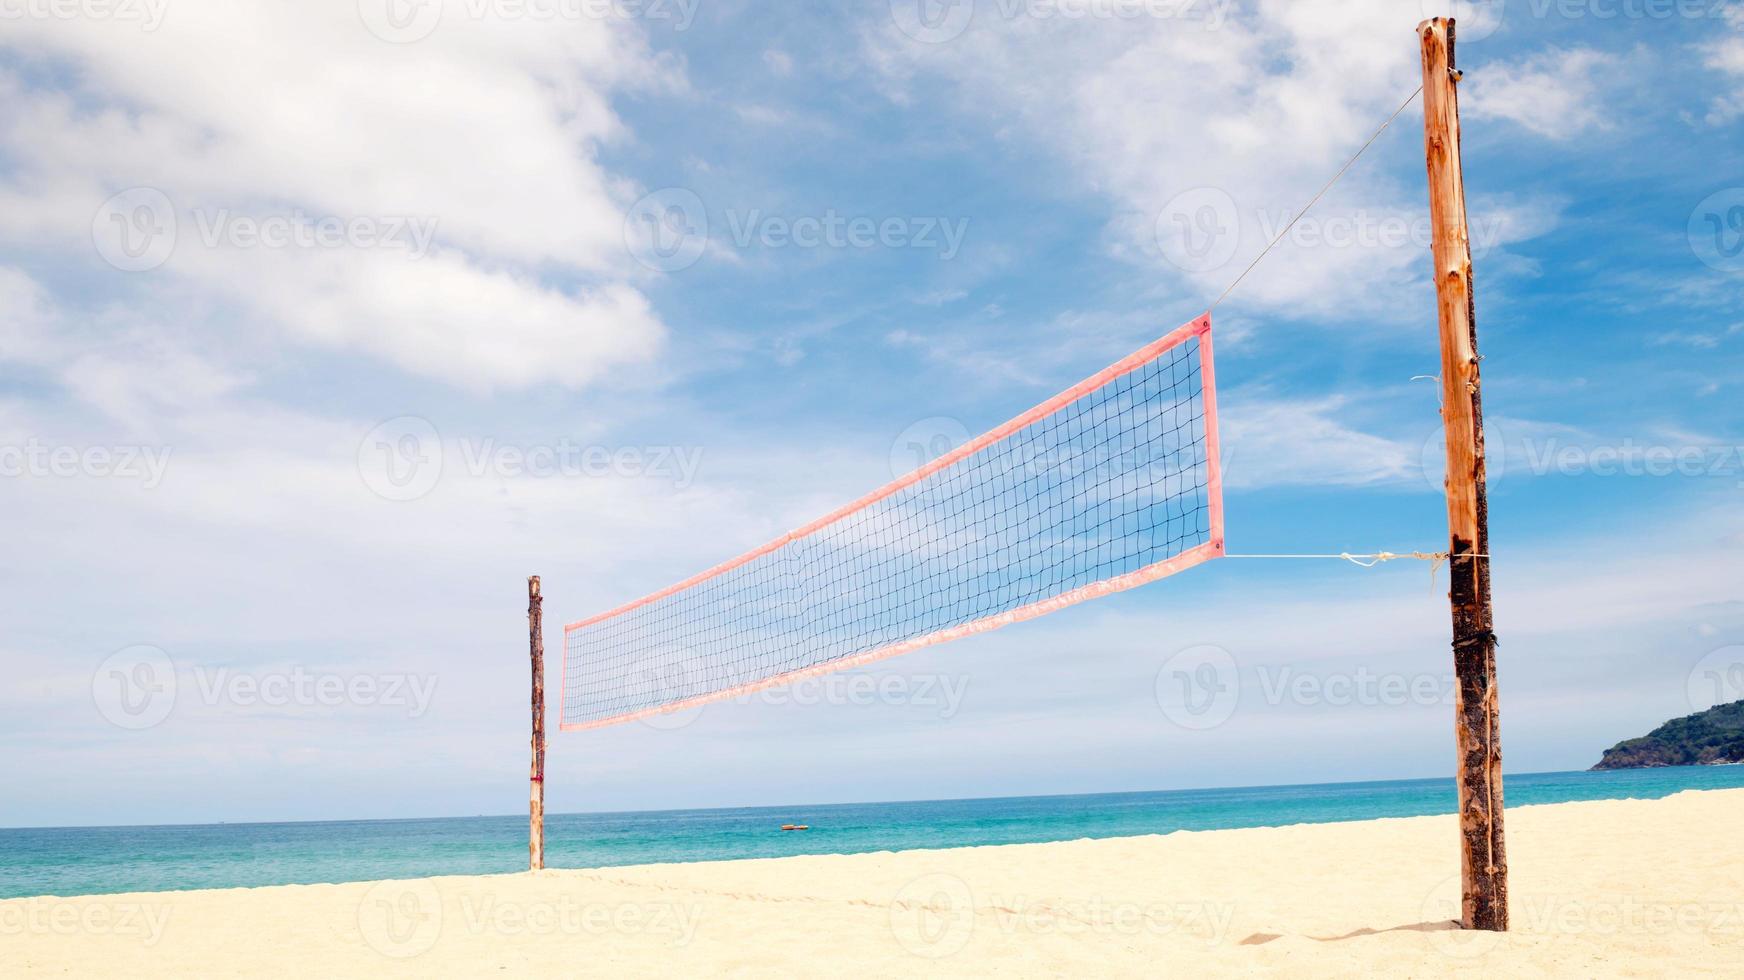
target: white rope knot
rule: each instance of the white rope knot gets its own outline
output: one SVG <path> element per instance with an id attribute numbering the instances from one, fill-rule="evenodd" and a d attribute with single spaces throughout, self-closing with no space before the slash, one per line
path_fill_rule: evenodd
<path id="1" fill-rule="evenodd" d="M 1370 568 L 1387 561 L 1402 559 L 1410 559 L 1431 561 L 1436 567 L 1449 556 L 1446 552 L 1430 553 L 1418 551 L 1402 554 L 1383 551 L 1374 554 L 1354 555 L 1346 552 L 1336 556 L 1364 568 Z"/>
<path id="2" fill-rule="evenodd" d="M 1335 554 L 1225 554 L 1225 558 L 1252 559 L 1327 559 L 1342 560 L 1363 568 L 1371 568 L 1388 561 L 1407 559 L 1427 561 L 1431 563 L 1430 572 L 1431 585 L 1433 589 L 1439 568 L 1450 556 L 1450 552 L 1432 552 L 1414 551 L 1407 553 L 1381 552 L 1366 554 L 1354 554 L 1346 551 Z M 1460 555 L 1460 557 L 1489 558 L 1486 554 Z"/>

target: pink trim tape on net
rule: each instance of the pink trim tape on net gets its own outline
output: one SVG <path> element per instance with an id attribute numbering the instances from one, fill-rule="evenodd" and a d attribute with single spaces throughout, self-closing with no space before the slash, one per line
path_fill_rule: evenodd
<path id="1" fill-rule="evenodd" d="M 565 626 L 565 652 L 561 690 L 567 694 L 567 634 L 645 606 L 732 570 L 878 502 L 1048 416 L 1116 378 L 1144 366 L 1189 339 L 1198 336 L 1207 460 L 1207 501 L 1210 537 L 1205 543 L 1134 572 L 1091 583 L 1050 598 L 910 640 L 663 705 L 582 723 L 565 723 L 559 710 L 560 732 L 594 729 L 737 697 L 811 677 L 891 658 L 914 650 L 1042 616 L 1077 603 L 1143 585 L 1221 556 L 1225 552 L 1221 463 L 1215 402 L 1210 313 L 1206 313 L 988 432 L 848 504 L 766 544 L 642 598 Z"/>

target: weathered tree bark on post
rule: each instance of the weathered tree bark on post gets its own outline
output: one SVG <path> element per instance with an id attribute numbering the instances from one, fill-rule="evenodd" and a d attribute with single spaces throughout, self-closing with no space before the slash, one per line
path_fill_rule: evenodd
<path id="1" fill-rule="evenodd" d="M 539 576 L 531 576 L 528 580 L 529 605 L 528 609 L 532 680 L 531 709 L 532 716 L 530 794 L 530 869 L 535 871 L 544 868 L 543 787 L 545 752 L 545 710 L 542 625 L 542 600 Z"/>
<path id="2" fill-rule="evenodd" d="M 1456 776 L 1462 847 L 1462 923 L 1465 928 L 1502 931 L 1508 926 L 1507 873 L 1503 828 L 1503 794 L 1494 629 L 1491 596 L 1484 443 L 1470 248 L 1460 150 L 1454 20 L 1436 18 L 1420 23 L 1427 168 L 1440 333 L 1442 398 L 1447 460 L 1446 494 L 1449 521 L 1456 729 L 1459 765 Z"/>

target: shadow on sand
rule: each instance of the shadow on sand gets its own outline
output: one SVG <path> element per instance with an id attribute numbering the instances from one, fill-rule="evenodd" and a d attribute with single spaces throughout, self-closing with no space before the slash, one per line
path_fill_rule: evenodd
<path id="1" fill-rule="evenodd" d="M 1392 927 L 1387 929 L 1362 928 L 1342 935 L 1323 937 L 1314 936 L 1306 937 L 1319 942 L 1335 942 L 1367 936 L 1399 931 L 1427 932 L 1458 931 L 1461 927 L 1457 920 L 1436 920 Z M 1241 940 L 1239 944 L 1244 946 L 1261 945 L 1282 938 L 1282 934 L 1256 933 Z"/>

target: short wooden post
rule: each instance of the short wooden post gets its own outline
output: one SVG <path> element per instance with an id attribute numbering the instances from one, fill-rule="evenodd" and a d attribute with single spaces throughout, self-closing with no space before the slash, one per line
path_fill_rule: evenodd
<path id="1" fill-rule="evenodd" d="M 530 792 L 530 869 L 536 871 L 544 868 L 543 784 L 545 753 L 545 710 L 542 625 L 542 600 L 539 576 L 531 576 L 528 580 L 529 606 L 528 610 L 532 681 L 531 710 L 532 718 Z"/>
<path id="2" fill-rule="evenodd" d="M 1487 517 L 1485 458 L 1471 257 L 1460 149 L 1454 20 L 1436 17 L 1420 24 L 1427 168 L 1440 333 L 1442 397 L 1447 460 L 1446 495 L 1449 521 L 1456 729 L 1459 764 L 1456 776 L 1462 847 L 1462 923 L 1465 928 L 1502 931 L 1508 926 L 1507 873 L 1503 828 L 1503 793 Z"/>

